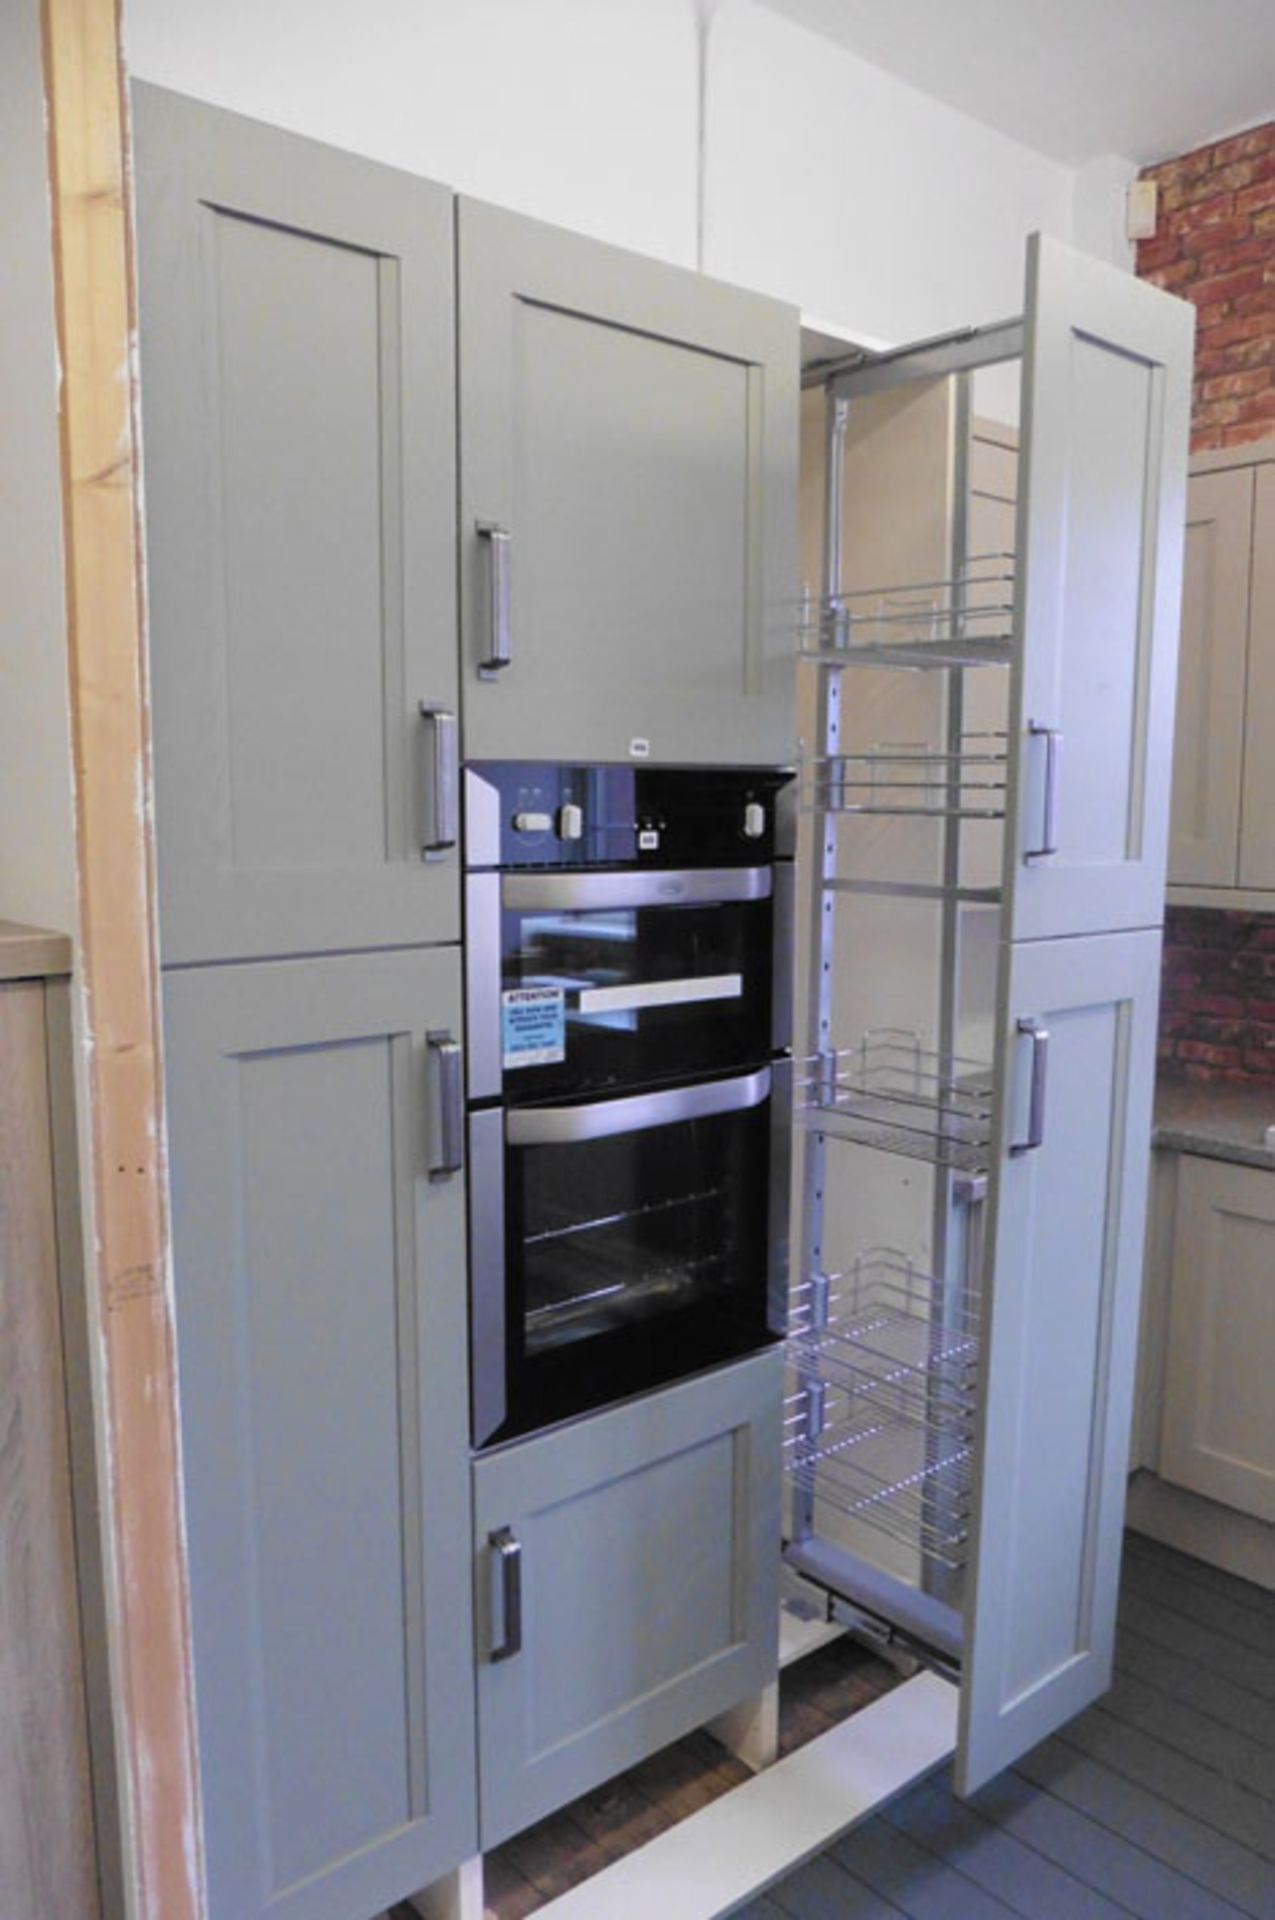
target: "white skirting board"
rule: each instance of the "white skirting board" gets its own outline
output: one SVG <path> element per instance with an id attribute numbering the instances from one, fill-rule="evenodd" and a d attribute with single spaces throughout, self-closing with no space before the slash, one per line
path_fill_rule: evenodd
<path id="1" fill-rule="evenodd" d="M 718 1920 L 796 1868 L 838 1836 L 950 1758 L 955 1748 L 958 1692 L 954 1684 L 924 1672 L 539 1910 L 537 1920 L 706 1920 Z"/>

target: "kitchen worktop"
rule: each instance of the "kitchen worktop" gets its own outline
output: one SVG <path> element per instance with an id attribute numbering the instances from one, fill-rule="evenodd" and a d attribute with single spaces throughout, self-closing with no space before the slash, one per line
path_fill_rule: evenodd
<path id="1" fill-rule="evenodd" d="M 1159 1148 L 1192 1153 L 1246 1165 L 1275 1169 L 1275 1151 L 1265 1145 L 1265 1128 L 1275 1124 L 1275 1084 L 1234 1085 L 1222 1082 L 1196 1082 L 1161 1075 L 1155 1094 L 1153 1144 Z"/>
<path id="2" fill-rule="evenodd" d="M 71 965 L 71 944 L 66 935 L 6 920 L 0 919 L 0 980 L 63 975 L 69 973 Z"/>

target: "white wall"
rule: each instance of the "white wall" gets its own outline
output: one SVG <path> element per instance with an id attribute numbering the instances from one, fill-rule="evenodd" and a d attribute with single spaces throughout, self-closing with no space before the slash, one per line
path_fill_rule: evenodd
<path id="1" fill-rule="evenodd" d="M 1129 265 L 1119 226 L 1129 165 L 1111 156 L 1077 172 L 989 129 L 750 0 L 362 0 L 125 0 L 126 47 L 134 74 L 410 169 L 503 204 L 666 259 L 696 265 L 698 216 L 703 215 L 703 266 L 710 272 L 778 295 L 866 340 L 887 343 L 1020 311 L 1024 236 L 1036 226 Z M 699 18 L 709 17 L 704 198 L 700 207 Z"/>
<path id="2" fill-rule="evenodd" d="M 462 191 L 670 260 L 695 264 L 698 119 L 697 15 L 691 0 L 357 0 L 124 0 L 126 54 L 133 74 L 439 180 Z"/>
<path id="3" fill-rule="evenodd" d="M 1077 247 L 1130 273 L 1135 269 L 1135 250 L 1127 235 L 1127 192 L 1139 169 L 1137 163 L 1115 154 L 1099 156 L 1077 169 L 1074 175 L 1072 237 Z"/>
<path id="4" fill-rule="evenodd" d="M 873 341 L 896 342 L 955 327 L 1003 318 L 1022 311 L 1023 239 L 1035 227 L 1067 239 L 1072 223 L 1073 170 L 1009 140 L 750 0 L 731 0 L 713 20 L 709 60 L 705 266 L 716 275 L 788 297 L 810 313 Z"/>
<path id="5" fill-rule="evenodd" d="M 69 931 L 75 926 L 76 888 L 71 786 L 57 423 L 57 382 L 38 0 L 4 0 L 0 7 L 0 121 L 4 145 L 0 182 L 0 233 L 3 237 L 3 283 L 0 289 L 0 916 Z"/>

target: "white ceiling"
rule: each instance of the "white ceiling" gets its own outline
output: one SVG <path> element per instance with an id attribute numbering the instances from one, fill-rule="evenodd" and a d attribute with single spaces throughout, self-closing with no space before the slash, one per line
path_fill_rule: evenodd
<path id="1" fill-rule="evenodd" d="M 771 8 L 845 46 L 866 60 L 1010 136 L 1072 165 L 1112 152 L 1143 164 L 1187 151 L 1223 134 L 1275 117 L 1275 0 L 764 0 Z"/>

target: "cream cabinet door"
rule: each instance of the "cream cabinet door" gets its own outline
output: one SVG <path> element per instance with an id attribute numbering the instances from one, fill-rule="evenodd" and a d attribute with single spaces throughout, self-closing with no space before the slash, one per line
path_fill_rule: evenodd
<path id="1" fill-rule="evenodd" d="M 1189 485 L 1170 832 L 1169 884 L 1233 887 L 1237 879 L 1248 622 L 1249 563 L 1252 535 L 1253 470 L 1237 468 L 1195 476 Z"/>
<path id="2" fill-rule="evenodd" d="M 1275 1522 L 1275 1191 L 1275 1173 L 1187 1155 L 1180 1169 L 1168 1331 L 1166 1384 L 1159 1468 L 1166 1479 L 1268 1522 Z"/>
<path id="3" fill-rule="evenodd" d="M 1275 889 L 1275 467 L 1267 465 L 1257 471 L 1254 509 L 1243 798 L 1239 868 L 1241 887 Z"/>

